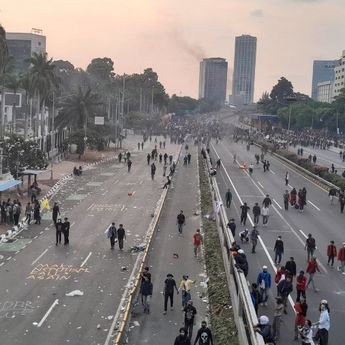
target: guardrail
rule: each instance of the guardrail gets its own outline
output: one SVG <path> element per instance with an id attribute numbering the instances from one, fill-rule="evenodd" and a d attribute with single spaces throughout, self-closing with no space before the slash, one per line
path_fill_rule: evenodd
<path id="1" fill-rule="evenodd" d="M 151 222 L 146 236 L 144 242 L 146 246 L 144 251 L 138 254 L 138 256 L 124 294 L 126 298 L 121 300 L 117 313 L 114 318 L 113 326 L 117 325 L 116 334 L 113 341 L 113 345 L 120 345 L 124 343 L 130 317 L 133 307 L 138 298 L 139 290 L 141 281 L 141 277 L 140 275 L 146 265 L 149 253 L 157 227 L 161 214 L 162 209 L 165 203 L 169 189 L 165 189 L 162 194 L 157 204 L 158 204 L 154 217 Z M 176 162 L 178 163 L 182 147 L 181 145 L 178 153 Z M 109 343 L 107 339 L 106 344 Z"/>
<path id="2" fill-rule="evenodd" d="M 237 326 L 240 343 L 243 345 L 264 345 L 264 341 L 261 335 L 260 335 L 254 331 L 254 326 L 258 324 L 258 320 L 252 301 L 247 281 L 243 273 L 238 271 L 238 270 L 235 266 L 235 261 L 233 257 L 230 253 L 230 249 L 235 240 L 227 226 L 228 220 L 224 206 L 219 206 L 219 214 L 216 210 L 215 203 L 222 203 L 222 199 L 219 190 L 216 178 L 209 176 L 209 180 L 214 203 L 214 207 L 216 218 L 218 231 L 223 250 L 222 252 L 226 275 L 227 277 L 229 290 L 232 301 L 235 316 L 235 321 Z M 207 166 L 210 170 L 209 156 L 207 154 Z"/>

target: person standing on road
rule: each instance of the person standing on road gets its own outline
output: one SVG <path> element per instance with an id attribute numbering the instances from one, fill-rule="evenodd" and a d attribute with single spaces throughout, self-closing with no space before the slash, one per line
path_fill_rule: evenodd
<path id="1" fill-rule="evenodd" d="M 309 275 L 307 286 L 308 287 L 311 282 L 315 292 L 317 292 L 320 290 L 316 289 L 314 282 L 314 276 L 317 271 L 320 272 L 320 269 L 318 265 L 316 257 L 312 257 L 310 262 L 309 260 L 306 271 Z"/>
<path id="2" fill-rule="evenodd" d="M 263 266 L 262 270 L 263 271 L 259 273 L 257 279 L 257 285 L 258 285 L 260 289 L 261 301 L 263 301 L 259 304 L 262 306 L 264 305 L 267 306 L 268 294 L 269 290 L 271 287 L 271 274 L 268 272 L 267 267 L 268 266 Z"/>
<path id="3" fill-rule="evenodd" d="M 345 195 L 343 191 L 342 191 L 339 196 L 340 212 L 340 213 L 344 213 L 345 199 Z M 345 174 L 345 169 L 344 172 Z M 345 177 L 344 175 L 343 177 Z"/>
<path id="4" fill-rule="evenodd" d="M 340 261 L 340 266 L 338 267 L 338 271 L 341 271 L 344 276 L 345 274 L 345 242 L 342 242 L 343 246 L 339 249 L 338 257 L 338 261 Z"/>
<path id="5" fill-rule="evenodd" d="M 175 339 L 174 345 L 191 345 L 191 342 L 187 335 L 186 329 L 184 328 L 180 328 L 179 333 L 179 334 Z"/>
<path id="6" fill-rule="evenodd" d="M 333 202 L 335 197 L 337 193 L 336 189 L 335 188 L 331 188 L 329 191 L 329 194 L 330 204 L 333 205 Z"/>
<path id="7" fill-rule="evenodd" d="M 275 254 L 275 258 L 274 261 L 276 265 L 280 265 L 283 253 L 284 253 L 284 244 L 281 236 L 278 236 L 277 240 L 275 242 L 274 250 Z"/>
<path id="8" fill-rule="evenodd" d="M 183 227 L 185 224 L 185 215 L 183 214 L 183 210 L 181 210 L 179 214 L 177 216 L 177 226 L 179 234 L 182 234 L 183 228 Z"/>
<path id="9" fill-rule="evenodd" d="M 143 279 L 141 285 L 141 289 L 142 301 L 144 308 L 143 312 L 149 314 L 150 312 L 150 301 L 152 298 L 153 289 L 153 285 L 151 281 L 151 279 Z"/>
<path id="10" fill-rule="evenodd" d="M 154 161 L 151 165 L 151 169 L 150 167 L 151 171 L 151 179 L 154 180 L 155 173 L 156 171 L 156 167 L 154 163 Z"/>
<path id="11" fill-rule="evenodd" d="M 189 300 L 187 304 L 184 308 L 184 325 L 187 332 L 187 335 L 190 340 L 192 339 L 193 331 L 193 327 L 195 324 L 195 315 L 197 314 L 197 310 L 196 309 L 193 305 L 193 301 L 191 300 Z"/>
<path id="12" fill-rule="evenodd" d="M 298 331 L 301 336 L 302 341 L 302 345 L 315 345 L 314 340 L 313 342 L 313 337 L 312 322 L 309 320 L 305 320 L 304 324 L 302 327 L 298 328 Z M 298 340 L 298 337 L 294 339 Z"/>
<path id="13" fill-rule="evenodd" d="M 286 311 L 287 305 L 287 301 L 290 294 L 293 290 L 293 288 L 292 281 L 290 276 L 286 276 L 285 279 L 281 280 L 277 286 L 278 293 L 282 300 L 284 307 L 284 314 L 287 314 L 287 309 Z"/>
<path id="14" fill-rule="evenodd" d="M 303 270 L 302 269 L 299 273 L 299 274 L 296 279 L 296 286 L 297 296 L 296 301 L 300 301 L 300 297 L 302 296 L 305 300 L 306 298 L 306 293 L 307 279 L 305 275 Z"/>
<path id="15" fill-rule="evenodd" d="M 173 275 L 169 273 L 164 283 L 164 288 L 163 292 L 164 296 L 164 309 L 163 314 L 166 315 L 167 313 L 167 309 L 168 299 L 170 299 L 170 304 L 171 310 L 173 310 L 174 292 L 174 288 L 176 291 L 178 295 L 179 293 L 178 289 L 176 283 L 177 282 L 173 279 Z"/>
<path id="16" fill-rule="evenodd" d="M 26 214 L 25 223 L 26 221 L 29 226 L 31 219 L 32 207 L 30 203 L 31 202 L 28 202 L 25 210 L 25 216 Z"/>
<path id="17" fill-rule="evenodd" d="M 235 239 L 236 231 L 236 226 L 235 221 L 232 217 L 232 219 L 230 219 L 228 224 L 227 225 L 227 226 L 230 230 L 232 234 L 232 235 Z"/>
<path id="18" fill-rule="evenodd" d="M 62 230 L 64 237 L 64 245 L 70 244 L 69 243 L 69 239 L 70 225 L 70 221 L 69 223 L 67 216 L 66 218 L 65 216 L 63 225 Z"/>
<path id="19" fill-rule="evenodd" d="M 294 306 L 295 313 L 294 332 L 294 339 L 292 340 L 296 341 L 298 340 L 299 330 L 299 328 L 303 327 L 305 322 L 305 316 L 303 313 L 302 305 L 300 301 L 296 301 L 295 305 Z"/>
<path id="20" fill-rule="evenodd" d="M 284 306 L 283 301 L 281 297 L 276 297 L 276 303 L 274 311 L 274 316 L 273 320 L 272 325 L 273 336 L 276 341 L 279 340 L 280 336 L 280 327 L 282 320 L 281 321 L 284 308 Z"/>
<path id="21" fill-rule="evenodd" d="M 294 257 L 290 257 L 290 259 L 286 262 L 285 266 L 286 272 L 287 270 L 290 274 L 292 279 L 296 276 L 297 270 L 296 263 L 294 259 Z"/>
<path id="22" fill-rule="evenodd" d="M 197 229 L 193 236 L 194 255 L 194 257 L 198 257 L 198 254 L 200 254 L 201 246 L 202 242 L 203 244 L 203 239 L 201 233 L 200 234 L 200 229 Z"/>
<path id="23" fill-rule="evenodd" d="M 122 250 L 123 250 L 124 239 L 126 239 L 125 229 L 123 228 L 123 224 L 120 224 L 118 229 L 117 230 L 117 236 L 119 245 L 119 249 Z"/>
<path id="24" fill-rule="evenodd" d="M 330 241 L 330 243 L 327 248 L 327 252 L 328 260 L 327 265 L 332 265 L 329 267 L 333 268 L 334 264 L 334 258 L 338 257 L 337 256 L 337 250 L 335 244 L 334 246 L 334 241 Z"/>
<path id="25" fill-rule="evenodd" d="M 132 163 L 133 162 L 129 159 L 128 159 L 127 164 L 128 170 L 128 172 L 129 174 L 131 169 Z"/>
<path id="26" fill-rule="evenodd" d="M 206 321 L 202 321 L 201 326 L 202 327 L 198 330 L 197 335 L 195 339 L 194 344 L 195 345 L 199 342 L 199 345 L 214 345 L 213 340 L 212 334 L 211 330 L 207 327 L 207 323 Z"/>
<path id="27" fill-rule="evenodd" d="M 251 286 L 251 294 L 250 292 L 251 297 L 254 307 L 255 310 L 257 315 L 258 315 L 258 309 L 261 297 L 259 292 L 258 287 L 256 283 L 252 283 Z"/>
<path id="28" fill-rule="evenodd" d="M 40 204 L 38 200 L 36 199 L 34 203 L 34 216 L 35 224 L 41 224 L 41 219 L 40 208 Z"/>
<path id="29" fill-rule="evenodd" d="M 107 232 L 107 237 L 109 238 L 111 246 L 111 249 L 114 249 L 115 242 L 117 237 L 117 230 L 115 226 L 115 225 L 114 221 L 108 229 Z"/>
<path id="30" fill-rule="evenodd" d="M 283 195 L 284 209 L 287 210 L 289 209 L 289 194 L 288 190 L 285 190 L 285 193 Z"/>
<path id="31" fill-rule="evenodd" d="M 232 200 L 232 194 L 230 190 L 230 189 L 229 187 L 226 193 L 225 192 L 226 207 L 229 208 L 230 208 Z"/>
<path id="32" fill-rule="evenodd" d="M 54 204 L 52 212 L 52 217 L 54 224 L 56 224 L 58 215 L 60 215 L 60 210 L 58 205 L 57 202 L 54 202 Z"/>
<path id="33" fill-rule="evenodd" d="M 285 186 L 288 186 L 289 182 L 289 172 L 286 172 L 285 175 Z"/>
<path id="34" fill-rule="evenodd" d="M 271 198 L 270 200 L 269 194 L 266 194 L 266 196 L 263 201 L 262 204 L 263 206 L 268 208 L 272 203 Z"/>
<path id="35" fill-rule="evenodd" d="M 315 240 L 309 232 L 307 239 L 306 240 L 305 246 L 305 250 L 307 250 L 307 262 L 309 262 L 311 257 L 313 257 L 316 247 L 316 242 Z"/>
<path id="36" fill-rule="evenodd" d="M 268 222 L 269 214 L 269 207 L 263 206 L 261 210 L 261 212 L 263 219 L 263 225 L 266 226 Z"/>
<path id="37" fill-rule="evenodd" d="M 256 253 L 256 248 L 258 240 L 259 233 L 255 225 L 254 226 L 250 234 L 250 238 L 252 245 L 252 251 L 250 252 L 255 253 Z"/>
<path id="38" fill-rule="evenodd" d="M 56 247 L 59 244 L 61 244 L 61 236 L 63 229 L 62 219 L 61 221 L 60 217 L 55 224 L 56 230 Z"/>
<path id="39" fill-rule="evenodd" d="M 253 212 L 254 220 L 253 220 L 255 225 L 257 225 L 259 222 L 260 217 L 261 213 L 261 209 L 258 203 L 255 203 L 254 207 L 253 205 L 253 210 L 252 210 Z"/>
<path id="40" fill-rule="evenodd" d="M 322 300 L 324 301 L 321 301 L 320 308 L 319 307 L 320 314 L 319 321 L 315 322 L 312 326 L 318 326 L 318 331 L 317 329 L 316 337 L 319 341 L 319 345 L 328 345 L 328 335 L 330 327 L 330 319 L 328 307 L 328 304 L 326 300 Z"/>
<path id="41" fill-rule="evenodd" d="M 191 280 L 188 275 L 183 275 L 183 277 L 180 283 L 179 290 L 181 290 L 182 300 L 182 311 L 185 306 L 186 306 L 188 301 L 191 300 L 191 292 L 190 292 L 192 287 L 195 282 L 196 281 Z"/>
<path id="42" fill-rule="evenodd" d="M 246 205 L 248 204 L 245 201 L 244 204 L 240 206 L 241 210 L 241 223 L 244 227 L 246 224 L 247 217 L 248 213 L 248 210 L 250 210 L 250 207 Z"/>

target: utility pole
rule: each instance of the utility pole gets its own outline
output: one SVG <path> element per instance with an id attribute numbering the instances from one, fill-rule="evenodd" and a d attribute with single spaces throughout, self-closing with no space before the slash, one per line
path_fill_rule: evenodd
<path id="1" fill-rule="evenodd" d="M 53 171 L 54 157 L 53 152 L 54 154 L 55 142 L 55 94 L 53 90 L 52 107 L 52 129 L 51 134 L 52 132 L 51 139 L 51 150 L 52 154 L 51 161 L 51 175 L 50 179 L 53 180 Z"/>
<path id="2" fill-rule="evenodd" d="M 123 77 L 122 95 L 121 104 L 121 108 L 120 119 L 121 125 L 120 130 L 121 128 L 120 135 L 120 148 L 122 148 L 122 133 L 123 129 L 124 111 L 125 93 L 125 74 Z"/>
<path id="3" fill-rule="evenodd" d="M 151 114 L 153 114 L 153 93 L 154 87 L 152 87 L 151 94 Z"/>
<path id="4" fill-rule="evenodd" d="M 0 180 L 2 180 L 3 176 L 3 149 L 1 146 L 0 151 Z"/>
<path id="5" fill-rule="evenodd" d="M 143 99 L 142 95 L 143 97 L 142 93 L 142 89 L 140 86 L 140 94 L 139 109 L 140 114 L 142 111 L 142 104 Z"/>

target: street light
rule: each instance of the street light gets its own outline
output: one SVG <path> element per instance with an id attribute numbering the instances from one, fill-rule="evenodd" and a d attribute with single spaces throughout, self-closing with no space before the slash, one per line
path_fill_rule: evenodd
<path id="1" fill-rule="evenodd" d="M 297 100 L 295 96 L 293 95 L 294 96 L 289 96 L 285 98 L 286 101 L 291 102 L 289 106 L 289 110 L 288 123 L 288 131 L 290 130 L 291 120 L 291 114 L 292 108 L 291 103 Z"/>

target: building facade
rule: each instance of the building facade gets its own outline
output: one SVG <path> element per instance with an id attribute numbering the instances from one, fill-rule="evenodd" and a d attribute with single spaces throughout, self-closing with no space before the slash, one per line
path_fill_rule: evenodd
<path id="1" fill-rule="evenodd" d="M 345 50 L 343 50 L 341 58 L 339 59 L 337 65 L 334 69 L 334 74 L 333 93 L 333 98 L 339 95 L 342 89 L 345 88 Z"/>
<path id="2" fill-rule="evenodd" d="M 333 82 L 335 76 L 334 69 L 337 65 L 338 64 L 338 60 L 314 60 L 313 63 L 312 89 L 311 94 L 311 98 L 316 101 L 318 98 L 318 83 L 323 83 L 321 82 L 329 81 Z"/>
<path id="3" fill-rule="evenodd" d="M 46 37 L 42 35 L 40 30 L 36 30 L 35 33 L 15 33 L 7 32 L 6 37 L 9 53 L 9 55 L 14 57 L 15 63 L 15 68 L 17 73 L 23 73 L 27 71 L 30 65 L 28 59 L 31 57 L 33 53 L 46 53 Z"/>
<path id="4" fill-rule="evenodd" d="M 317 94 L 316 101 L 320 102 L 324 102 L 331 103 L 333 99 L 333 82 L 331 81 L 325 81 L 317 84 Z"/>
<path id="5" fill-rule="evenodd" d="M 243 35 L 235 38 L 235 50 L 233 79 L 232 92 L 232 102 L 236 105 L 245 105 L 253 103 L 254 93 L 256 58 L 257 42 L 257 38 L 249 35 Z"/>
<path id="6" fill-rule="evenodd" d="M 226 97 L 227 77 L 228 64 L 225 58 L 210 58 L 204 59 L 200 63 L 199 86 L 199 99 L 205 99 L 214 102 L 219 105 L 223 105 Z"/>

